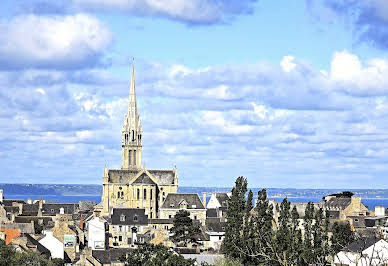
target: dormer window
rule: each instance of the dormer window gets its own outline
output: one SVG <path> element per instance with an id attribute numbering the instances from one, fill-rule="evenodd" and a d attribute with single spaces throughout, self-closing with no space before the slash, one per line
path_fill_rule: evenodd
<path id="1" fill-rule="evenodd" d="M 125 221 L 125 215 L 122 214 L 120 217 L 120 221 L 123 222 Z"/>
<path id="2" fill-rule="evenodd" d="M 171 203 L 170 206 L 172 208 L 176 207 L 175 206 L 174 203 Z"/>
<path id="3" fill-rule="evenodd" d="M 134 221 L 138 221 L 138 218 L 136 214 L 133 218 Z"/>

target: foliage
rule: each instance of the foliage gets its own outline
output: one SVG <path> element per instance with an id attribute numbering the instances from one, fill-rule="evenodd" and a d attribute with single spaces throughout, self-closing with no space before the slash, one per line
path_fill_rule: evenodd
<path id="1" fill-rule="evenodd" d="M 341 198 L 351 198 L 354 194 L 353 192 L 349 191 L 342 191 L 344 192 L 336 193 L 330 195 L 328 196 L 333 196 Z"/>
<path id="2" fill-rule="evenodd" d="M 224 257 L 226 258 L 222 258 L 216 259 L 213 265 L 214 266 L 244 266 L 237 260 L 235 260 L 230 258 Z"/>
<path id="3" fill-rule="evenodd" d="M 161 244 L 155 245 L 147 243 L 133 250 L 125 256 L 121 257 L 121 261 L 125 263 L 126 266 L 161 266 L 165 265 L 178 266 L 190 266 L 195 265 L 195 260 L 191 259 L 186 259 L 182 256 L 170 250 L 166 247 Z"/>
<path id="4" fill-rule="evenodd" d="M 246 206 L 245 195 L 247 191 L 247 181 L 244 177 L 240 176 L 236 180 L 234 188 L 232 189 L 232 193 L 231 197 L 228 201 L 228 207 L 226 215 L 227 222 L 225 228 L 225 235 L 222 246 L 222 250 L 227 256 L 238 259 L 242 259 L 243 255 L 241 251 L 244 247 L 243 238 L 241 234 L 241 230 L 243 227 L 245 210 Z"/>
<path id="5" fill-rule="evenodd" d="M 30 251 L 23 252 L 17 251 L 14 247 L 9 245 L 5 245 L 4 241 L 0 241 L 0 266 L 18 266 L 22 265 L 35 266 L 48 266 L 57 265 L 59 264 L 54 264 L 50 261 L 46 259 L 40 254 L 36 252 Z"/>
<path id="6" fill-rule="evenodd" d="M 244 265 L 299 265 L 303 266 L 312 265 L 326 265 L 329 256 L 351 241 L 351 233 L 350 229 L 337 224 L 333 227 L 332 248 L 329 244 L 329 221 L 322 208 L 316 208 L 312 201 L 307 204 L 302 222 L 296 207 L 291 208 L 291 204 L 286 198 L 279 204 L 273 204 L 268 201 L 265 188 L 259 191 L 257 197 L 256 206 L 252 206 L 253 195 L 252 191 L 247 192 L 247 180 L 243 177 L 238 177 L 232 190 L 232 195 L 229 201 L 229 207 L 227 211 L 226 231 L 222 247 L 227 259 L 233 259 Z M 351 195 L 348 193 L 343 191 L 343 195 Z"/>
<path id="7" fill-rule="evenodd" d="M 331 243 L 332 243 L 331 247 L 332 255 L 336 254 L 343 248 L 353 241 L 355 238 L 354 234 L 351 229 L 349 223 L 341 223 L 335 222 L 332 227 L 332 232 Z"/>
<path id="8" fill-rule="evenodd" d="M 194 224 L 192 219 L 190 217 L 190 213 L 185 210 L 181 210 L 176 213 L 173 223 L 174 226 L 169 230 L 173 234 L 170 237 L 174 243 L 178 244 L 178 245 L 183 243 L 185 247 L 189 243 L 197 243 L 198 241 L 197 240 L 198 236 L 201 232 L 198 224 Z"/>
<path id="9" fill-rule="evenodd" d="M 34 220 L 34 228 L 35 234 L 41 234 L 41 233 L 43 230 L 43 226 L 39 224 L 37 220 Z"/>

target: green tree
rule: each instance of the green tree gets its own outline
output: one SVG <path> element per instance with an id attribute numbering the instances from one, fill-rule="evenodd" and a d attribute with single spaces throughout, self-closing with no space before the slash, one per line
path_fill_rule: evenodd
<path id="1" fill-rule="evenodd" d="M 223 241 L 222 250 L 228 257 L 235 258 L 239 260 L 241 259 L 243 255 L 242 251 L 244 247 L 242 234 L 244 222 L 244 217 L 246 204 L 245 195 L 247 191 L 247 181 L 245 177 L 239 176 L 235 182 L 235 186 L 233 188 L 231 197 L 228 202 L 228 209 L 226 215 L 227 221 L 225 227 L 225 237 Z"/>
<path id="2" fill-rule="evenodd" d="M 181 210 L 176 213 L 176 214 L 173 221 L 173 225 L 175 225 L 169 230 L 173 234 L 170 237 L 174 243 L 178 245 L 182 244 L 186 247 L 188 243 L 198 243 L 197 238 L 200 233 L 201 232 L 198 224 L 193 223 L 193 221 L 190 217 L 190 213 L 186 210 Z"/>
<path id="3" fill-rule="evenodd" d="M 332 255 L 336 255 L 339 251 L 345 247 L 355 239 L 354 233 L 352 231 L 348 222 L 344 223 L 334 222 L 331 229 L 332 230 L 331 245 L 331 251 Z"/>
<path id="4" fill-rule="evenodd" d="M 146 243 L 138 248 L 133 250 L 127 254 L 121 257 L 120 260 L 125 263 L 126 266 L 171 266 L 191 266 L 195 265 L 195 259 L 187 259 L 164 246 L 162 244 L 156 245 Z"/>

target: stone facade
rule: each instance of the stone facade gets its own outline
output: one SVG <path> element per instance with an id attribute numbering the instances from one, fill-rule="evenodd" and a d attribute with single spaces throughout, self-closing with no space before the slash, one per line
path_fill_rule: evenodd
<path id="1" fill-rule="evenodd" d="M 145 209 L 146 214 L 150 219 L 159 218 L 159 209 L 166 197 L 170 193 L 176 193 L 178 188 L 178 180 L 177 169 L 167 170 L 154 170 L 144 169 L 142 165 L 142 135 L 143 133 L 140 119 L 137 108 L 134 69 L 132 67 L 132 74 L 129 97 L 128 108 L 125 118 L 122 131 L 122 140 L 121 144 L 122 148 L 122 165 L 121 169 L 109 169 L 105 167 L 103 175 L 102 216 L 108 216 L 112 214 L 112 210 L 117 207 L 130 208 L 140 208 Z"/>

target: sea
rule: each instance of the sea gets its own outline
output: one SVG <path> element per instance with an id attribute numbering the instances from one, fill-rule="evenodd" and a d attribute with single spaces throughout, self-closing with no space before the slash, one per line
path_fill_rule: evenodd
<path id="1" fill-rule="evenodd" d="M 101 195 L 40 195 L 18 194 L 4 194 L 5 198 L 10 199 L 22 199 L 26 201 L 28 199 L 36 200 L 37 199 L 42 199 L 47 202 L 68 203 L 77 203 L 80 201 L 93 201 L 98 204 L 101 200 Z M 362 198 L 363 204 L 367 206 L 370 210 L 374 210 L 375 206 L 383 206 L 388 209 L 388 198 Z M 304 197 L 286 197 L 291 202 L 307 202 L 311 201 L 314 202 L 318 202 L 322 200 L 322 198 Z M 275 200 L 280 202 L 284 199 L 281 197 L 272 197 L 269 195 L 268 199 Z M 210 198 L 210 195 L 207 196 L 207 202 Z M 186 188 L 184 193 L 189 193 Z M 203 195 L 199 194 L 201 200 Z M 197 191 L 192 191 L 192 193 L 197 193 Z"/>

